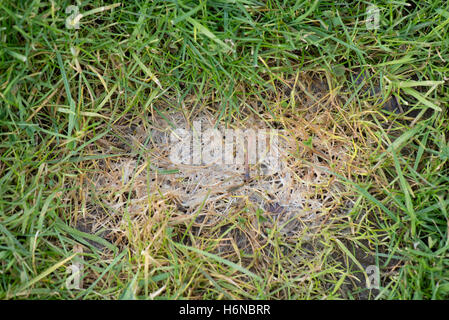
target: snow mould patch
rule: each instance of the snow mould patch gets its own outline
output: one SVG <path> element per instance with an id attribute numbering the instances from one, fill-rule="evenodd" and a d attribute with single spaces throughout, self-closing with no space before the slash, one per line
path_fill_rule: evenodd
<path id="1" fill-rule="evenodd" d="M 139 158 L 134 155 L 112 158 L 104 162 L 101 170 L 93 173 L 91 177 L 97 196 L 109 207 L 118 212 L 125 210 L 131 214 L 147 215 L 157 203 L 153 200 L 156 194 L 176 206 L 176 210 L 185 215 L 207 216 L 207 224 L 211 226 L 242 207 L 253 208 L 265 218 L 263 224 L 271 228 L 275 227 L 286 236 L 304 236 L 304 232 L 310 233 L 316 231 L 327 220 L 329 215 L 344 205 L 343 195 L 345 188 L 327 170 L 332 162 L 344 165 L 348 160 L 348 154 L 351 143 L 342 139 L 336 139 L 322 131 L 312 135 L 302 128 L 300 123 L 285 126 L 285 130 L 278 131 L 270 129 L 263 120 L 251 119 L 242 124 L 226 127 L 216 124 L 211 114 L 203 113 L 188 121 L 182 113 L 176 112 L 152 119 L 151 128 L 136 123 L 133 132 L 128 133 L 123 129 L 126 140 L 134 147 L 144 150 L 144 157 Z M 231 128 L 235 138 L 238 132 L 250 129 L 261 133 L 266 147 L 251 149 L 255 142 L 246 136 L 241 144 L 234 142 L 232 149 L 226 142 L 226 134 Z M 215 138 L 222 138 L 221 156 L 213 155 L 205 162 L 200 150 L 217 151 L 211 139 L 194 139 L 208 130 L 215 132 Z M 179 135 L 190 135 L 188 143 Z M 272 144 L 273 131 L 277 137 L 276 143 Z M 113 141 L 105 141 L 105 145 L 117 143 Z M 197 131 L 199 123 L 202 131 Z"/>

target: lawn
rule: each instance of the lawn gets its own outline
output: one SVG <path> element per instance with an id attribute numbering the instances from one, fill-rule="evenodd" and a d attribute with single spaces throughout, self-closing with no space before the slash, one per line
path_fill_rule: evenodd
<path id="1" fill-rule="evenodd" d="M 449 99 L 449 2 L 441 0 L 419 1 L 195 0 L 114 1 L 4 0 L 0 2 L 0 299 L 449 299 L 449 117 L 447 106 Z M 279 139 L 281 165 L 267 174 L 267 163 L 251 162 L 250 142 L 239 150 L 245 162 L 238 165 L 200 163 L 176 164 L 168 156 L 174 144 L 167 137 L 181 128 L 196 135 L 198 122 L 204 130 L 238 133 L 248 129 L 274 132 Z M 238 154 L 238 147 L 227 154 Z"/>

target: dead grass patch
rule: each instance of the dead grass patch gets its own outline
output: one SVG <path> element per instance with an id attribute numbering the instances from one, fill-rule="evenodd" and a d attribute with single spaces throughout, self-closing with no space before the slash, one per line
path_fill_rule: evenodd
<path id="1" fill-rule="evenodd" d="M 217 111 L 212 107 L 205 107 L 189 114 L 189 107 L 174 111 L 161 105 L 146 117 L 122 120 L 116 123 L 110 132 L 91 146 L 90 153 L 102 159 L 83 161 L 84 173 L 81 177 L 78 203 L 82 209 L 74 221 L 75 227 L 84 226 L 82 231 L 94 233 L 101 229 L 106 239 L 121 247 L 126 246 L 148 263 L 158 267 L 170 265 L 164 248 L 167 236 L 230 260 L 241 263 L 255 272 L 262 271 L 279 259 L 279 255 L 286 257 L 281 264 L 296 273 L 307 265 L 306 259 L 314 258 L 318 264 L 322 256 L 313 250 L 295 250 L 298 244 L 316 243 L 311 247 L 324 248 L 315 245 L 332 226 L 346 220 L 354 200 L 354 193 L 336 179 L 332 172 L 347 177 L 368 174 L 371 138 L 361 132 L 356 116 L 341 110 L 341 101 L 323 81 L 306 77 L 300 81 L 294 79 L 286 83 L 282 95 L 273 96 L 273 106 L 291 98 L 296 101 L 293 108 L 274 108 L 274 115 L 261 111 L 255 116 L 253 112 L 227 123 L 217 121 Z M 217 127 L 221 131 L 231 128 L 282 129 L 282 137 L 279 141 L 280 170 L 266 173 L 263 161 L 249 165 L 250 180 L 245 178 L 245 165 L 206 164 L 198 165 L 173 164 L 169 157 L 172 145 L 169 138 L 174 128 L 191 129 L 194 121 L 201 121 L 203 130 Z M 272 241 L 279 238 L 287 245 L 281 253 Z M 247 100 L 248 105 L 257 106 L 257 101 Z M 217 269 L 213 274 L 220 276 Z"/>

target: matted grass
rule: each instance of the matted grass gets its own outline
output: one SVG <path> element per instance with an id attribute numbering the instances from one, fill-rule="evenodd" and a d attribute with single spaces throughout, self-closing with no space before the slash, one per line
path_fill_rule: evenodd
<path id="1" fill-rule="evenodd" d="M 66 28 L 68 1 L 1 2 L 0 10 L 0 298 L 112 299 L 123 298 L 164 299 L 284 299 L 447 298 L 449 293 L 448 166 L 447 64 L 449 7 L 445 1 L 403 4 L 378 1 L 381 15 L 379 30 L 367 30 L 365 24 L 367 3 L 290 1 L 154 1 L 147 3 L 109 3 L 98 1 L 77 1 L 82 16 L 79 29 Z M 318 200 L 333 192 L 333 205 L 319 211 L 323 218 L 313 233 L 301 232 L 286 233 L 270 219 L 277 206 L 260 207 L 250 199 L 251 184 L 223 199 L 225 204 L 237 199 L 220 219 L 212 219 L 218 212 L 208 201 L 187 209 L 160 188 L 150 189 L 156 160 L 151 153 L 151 139 L 138 140 L 138 131 L 148 134 L 158 119 L 180 112 L 188 120 L 206 111 L 214 122 L 226 126 L 254 124 L 256 119 L 268 127 L 291 130 L 298 150 L 289 153 L 289 166 L 304 172 L 295 181 L 304 181 L 308 172 L 321 171 L 325 179 L 310 189 Z M 66 288 L 70 265 L 82 266 L 81 290 Z M 380 267 L 380 290 L 369 290 L 366 286 L 368 265 Z M 101 185 L 97 183 L 101 176 L 116 180 Z M 134 208 L 136 198 L 142 199 L 145 209 Z"/>

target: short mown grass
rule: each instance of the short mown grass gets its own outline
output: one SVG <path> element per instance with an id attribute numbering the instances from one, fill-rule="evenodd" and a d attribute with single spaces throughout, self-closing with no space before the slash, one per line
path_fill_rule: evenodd
<path id="1" fill-rule="evenodd" d="M 0 298 L 5 299 L 323 299 L 449 299 L 449 153 L 448 134 L 449 4 L 445 1 L 308 1 L 304 0 L 166 1 L 33 1 L 0 1 Z M 234 245 L 234 254 L 219 254 L 218 243 L 233 232 L 245 232 L 254 228 L 248 207 L 207 231 L 207 236 L 198 232 L 194 219 L 176 219 L 176 208 L 157 193 L 150 197 L 154 215 L 136 218 L 125 214 L 114 239 L 104 240 L 101 232 L 90 234 L 76 228 L 77 219 L 91 209 L 82 196 L 94 163 L 123 155 L 122 150 L 113 148 L 107 153 L 91 153 L 107 135 L 124 140 L 113 128 L 139 121 L 148 124 L 152 116 L 170 108 L 190 115 L 205 109 L 214 110 L 218 122 L 231 123 L 251 115 L 270 115 L 275 123 L 286 121 L 289 114 L 302 115 L 305 98 L 328 106 L 336 135 L 342 123 L 353 131 L 353 160 L 360 165 L 357 170 L 331 173 L 351 191 L 345 196 L 353 203 L 344 217 L 332 218 L 311 241 L 285 238 L 274 228 L 262 249 L 248 253 Z M 83 264 L 82 289 L 67 289 L 68 268 L 74 263 Z M 380 290 L 366 289 L 366 265 L 376 265 L 380 270 Z M 381 12 L 378 30 L 366 29 L 366 8 L 375 3 Z M 306 78 L 320 78 L 329 88 L 323 100 L 315 97 Z M 75 11 L 65 12 L 70 5 L 77 5 L 82 16 L 78 29 L 67 28 L 66 19 Z M 404 112 L 387 112 L 383 105 L 394 95 Z M 144 151 L 134 150 L 140 160 Z"/>

